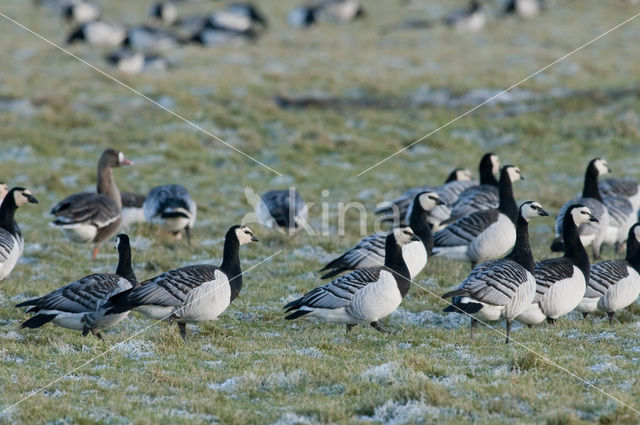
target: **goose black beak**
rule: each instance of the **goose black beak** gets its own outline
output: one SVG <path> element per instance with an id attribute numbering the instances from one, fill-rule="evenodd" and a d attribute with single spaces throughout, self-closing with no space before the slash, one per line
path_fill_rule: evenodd
<path id="1" fill-rule="evenodd" d="M 520 174 L 520 180 L 525 180 L 525 176 L 522 174 Z"/>
<path id="2" fill-rule="evenodd" d="M 29 194 L 25 194 L 24 196 L 25 196 L 29 203 L 37 204 L 39 203 L 38 201 L 33 195 Z"/>
<path id="3" fill-rule="evenodd" d="M 538 211 L 539 215 L 542 216 L 549 216 L 550 214 L 546 211 L 544 209 L 540 208 Z"/>
<path id="4" fill-rule="evenodd" d="M 416 234 L 412 234 L 411 239 L 413 241 L 421 241 L 421 239 Z"/>
<path id="5" fill-rule="evenodd" d="M 599 219 L 593 215 L 591 213 L 589 216 L 589 221 L 592 222 L 597 222 L 595 223 L 599 222 Z"/>
<path id="6" fill-rule="evenodd" d="M 256 236 L 252 234 L 251 237 L 251 241 L 254 242 L 258 242 L 259 240 Z"/>
<path id="7" fill-rule="evenodd" d="M 440 199 L 437 199 L 436 201 L 436 205 L 447 205 L 447 203 Z"/>

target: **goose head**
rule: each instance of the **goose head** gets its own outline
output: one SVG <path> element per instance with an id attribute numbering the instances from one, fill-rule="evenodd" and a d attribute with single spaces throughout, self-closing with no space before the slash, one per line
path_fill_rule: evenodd
<path id="1" fill-rule="evenodd" d="M 570 214 L 576 226 L 590 222 L 599 222 L 598 218 L 595 217 L 587 207 L 581 204 L 575 204 L 570 206 L 566 213 Z"/>
<path id="2" fill-rule="evenodd" d="M 403 246 L 415 241 L 422 241 L 413 231 L 409 226 L 400 226 L 395 228 L 391 232 L 389 236 L 393 236 L 396 242 L 399 246 Z"/>
<path id="3" fill-rule="evenodd" d="M 519 167 L 512 165 L 506 165 L 502 168 L 501 173 L 506 173 L 512 183 L 517 181 L 520 180 L 524 180 L 524 177 L 521 172 L 519 168 Z"/>
<path id="4" fill-rule="evenodd" d="M 636 242 L 640 243 L 640 223 L 636 223 L 630 228 L 629 232 L 628 239 L 635 239 Z"/>
<path id="5" fill-rule="evenodd" d="M 496 154 L 489 152 L 484 155 L 481 159 L 479 169 L 487 169 L 491 168 L 491 171 L 494 175 L 499 172 L 500 168 L 500 163 L 499 158 Z"/>
<path id="6" fill-rule="evenodd" d="M 6 183 L 0 181 L 0 204 L 7 194 L 9 190 L 9 189 Z"/>
<path id="7" fill-rule="evenodd" d="M 520 216 L 528 222 L 533 218 L 541 216 L 549 216 L 549 213 L 544 210 L 542 206 L 538 202 L 534 201 L 525 201 L 520 207 Z"/>
<path id="8" fill-rule="evenodd" d="M 20 207 L 28 203 L 38 204 L 37 199 L 33 196 L 29 190 L 21 187 L 16 187 L 11 189 L 7 195 L 7 197 L 12 197 L 14 202 L 17 207 Z"/>
<path id="9" fill-rule="evenodd" d="M 425 211 L 430 211 L 440 205 L 446 205 L 446 203 L 440 199 L 437 193 L 429 191 L 425 191 L 418 194 L 414 199 L 414 203 L 417 201 L 421 208 Z"/>
<path id="10" fill-rule="evenodd" d="M 472 180 L 472 175 L 471 171 L 465 168 L 455 168 L 449 175 L 446 181 L 447 183 L 453 181 L 468 181 Z"/>
<path id="11" fill-rule="evenodd" d="M 130 246 L 130 242 L 129 238 L 127 234 L 122 233 L 117 235 L 114 241 L 114 249 L 120 251 L 120 247 Z"/>
<path id="12" fill-rule="evenodd" d="M 242 245 L 247 244 L 253 242 L 258 242 L 259 240 L 247 226 L 239 225 L 233 226 L 230 230 L 234 231 L 235 236 L 241 246 Z"/>
<path id="13" fill-rule="evenodd" d="M 126 158 L 123 152 L 118 151 L 114 149 L 106 149 L 102 154 L 99 161 L 99 166 L 113 168 L 125 165 L 133 165 L 133 162 Z"/>
<path id="14" fill-rule="evenodd" d="M 595 158 L 590 161 L 590 162 L 588 167 L 596 171 L 597 175 L 600 176 L 607 174 L 611 172 L 611 170 L 606 160 L 601 158 Z"/>

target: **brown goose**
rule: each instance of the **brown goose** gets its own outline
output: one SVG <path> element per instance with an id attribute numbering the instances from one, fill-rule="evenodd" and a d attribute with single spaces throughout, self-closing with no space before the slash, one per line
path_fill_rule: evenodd
<path id="1" fill-rule="evenodd" d="M 61 229 L 67 238 L 74 242 L 81 243 L 87 243 L 91 242 L 95 244 L 92 258 L 95 259 L 102 243 L 116 234 L 120 227 L 122 202 L 120 193 L 114 181 L 112 169 L 121 165 L 134 165 L 131 161 L 126 158 L 123 153 L 112 149 L 107 149 L 102 154 L 98 162 L 97 193 L 78 193 L 68 196 L 51 209 L 51 214 L 56 217 L 50 224 Z"/>

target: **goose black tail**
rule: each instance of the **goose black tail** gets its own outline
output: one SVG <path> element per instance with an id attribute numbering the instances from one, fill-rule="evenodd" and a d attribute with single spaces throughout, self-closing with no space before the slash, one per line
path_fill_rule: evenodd
<path id="1" fill-rule="evenodd" d="M 556 237 L 553 241 L 550 247 L 551 251 L 554 252 L 564 252 L 565 250 L 565 246 L 563 241 L 561 237 Z"/>
<path id="2" fill-rule="evenodd" d="M 40 304 L 40 298 L 34 298 L 36 299 L 31 299 L 15 305 L 16 308 L 24 307 L 29 306 L 35 306 L 39 304 Z"/>
<path id="3" fill-rule="evenodd" d="M 58 315 L 54 314 L 37 314 L 23 323 L 22 322 L 21 328 L 28 328 L 33 329 L 38 328 L 48 323 L 54 319 Z"/>
<path id="4" fill-rule="evenodd" d="M 118 314 L 126 312 L 130 310 L 136 306 L 131 305 L 129 301 L 128 296 L 132 288 L 116 294 L 109 298 L 108 302 L 102 307 L 106 309 L 105 315 Z"/>
<path id="5" fill-rule="evenodd" d="M 311 312 L 307 310 L 298 310 L 285 317 L 286 320 L 293 320 L 303 316 Z"/>

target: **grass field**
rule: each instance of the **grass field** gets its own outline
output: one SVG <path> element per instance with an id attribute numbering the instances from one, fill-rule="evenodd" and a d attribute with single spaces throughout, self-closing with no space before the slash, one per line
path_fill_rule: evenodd
<path id="1" fill-rule="evenodd" d="M 34 332 L 18 329 L 26 316 L 12 306 L 93 272 L 113 272 L 118 257 L 109 244 L 104 246 L 97 261 L 91 263 L 90 246 L 73 245 L 47 224 L 49 208 L 66 195 L 94 187 L 97 156 L 108 146 L 122 150 L 137 165 L 115 171 L 119 189 L 144 193 L 157 184 L 180 183 L 189 189 L 199 208 L 192 246 L 174 242 L 146 224 L 132 228 L 134 268 L 140 280 L 189 263 L 221 261 L 223 233 L 249 210 L 243 192 L 246 185 L 260 191 L 295 186 L 309 203 L 312 226 L 321 227 L 321 202 L 329 203 L 330 229 L 338 228 L 337 202 L 359 201 L 371 212 L 376 204 L 415 184 L 439 184 L 453 167 L 466 166 L 476 173 L 477 161 L 485 151 L 497 152 L 503 164 L 517 164 L 527 179 L 513 187 L 517 200 L 536 199 L 552 213 L 581 189 L 584 167 L 593 156 L 606 157 L 615 175 L 640 178 L 639 21 L 633 21 L 522 84 L 513 93 L 483 107 L 359 177 L 360 172 L 639 12 L 639 7 L 612 0 L 550 1 L 545 15 L 529 21 L 496 17 L 497 2 L 487 2 L 493 12 L 485 31 L 465 35 L 443 28 L 380 35 L 381 28 L 411 17 L 438 16 L 465 2 L 433 1 L 416 6 L 397 1 L 369 1 L 367 19 L 346 26 L 326 23 L 306 32 L 288 28 L 283 17 L 296 1 L 260 1 L 272 27 L 258 42 L 203 50 L 189 46 L 170 53 L 177 66 L 167 72 L 127 76 L 106 68 L 100 51 L 77 45 L 71 51 L 282 174 L 274 174 L 0 17 L 0 138 L 0 180 L 30 188 L 41 204 L 20 209 L 16 215 L 25 236 L 25 255 L 0 288 L 0 404 L 1 410 L 73 370 L 69 375 L 0 415 L 0 423 L 94 424 L 183 424 L 440 423 L 639 424 L 639 415 L 516 344 L 505 346 L 501 335 L 484 327 L 471 342 L 465 317 L 440 312 L 447 304 L 416 285 L 385 325 L 399 332 L 388 336 L 364 326 L 347 335 L 343 327 L 305 321 L 284 322 L 281 306 L 321 283 L 317 269 L 361 238 L 356 213 L 348 215 L 346 235 L 286 236 L 252 225 L 261 242 L 241 249 L 244 270 L 282 249 L 277 256 L 247 272 L 243 292 L 217 322 L 190 328 L 191 338 L 184 344 L 174 328 L 161 323 L 128 340 L 151 323 L 134 313 L 99 340 L 49 325 Z M 640 410 L 640 307 L 636 304 L 621 314 L 611 328 L 602 316 L 584 320 L 572 313 L 554 327 L 516 328 L 512 337 L 612 396 Z M 59 17 L 28 2 L 3 2 L 0 11 L 55 42 L 62 42 L 68 29 Z M 434 258 L 414 282 L 439 295 L 463 280 L 470 266 Z M 143 22 L 149 2 L 100 1 L 106 17 L 131 24 Z M 548 258 L 554 220 L 548 217 L 531 225 L 531 239 L 536 259 Z M 310 96 L 323 100 L 314 106 L 282 108 L 275 102 L 277 97 L 295 98 Z M 214 9 L 217 3 L 196 2 L 185 7 Z M 109 348 L 109 352 L 77 368 Z"/>

